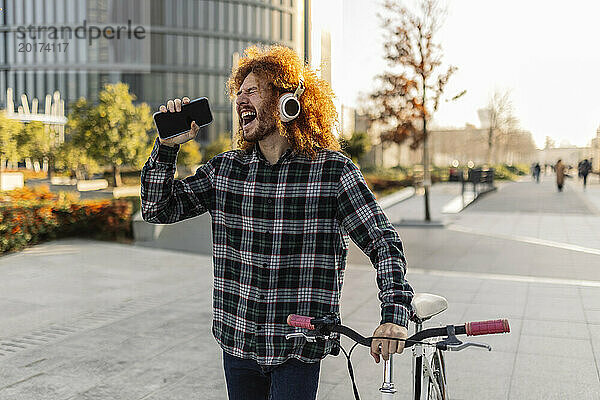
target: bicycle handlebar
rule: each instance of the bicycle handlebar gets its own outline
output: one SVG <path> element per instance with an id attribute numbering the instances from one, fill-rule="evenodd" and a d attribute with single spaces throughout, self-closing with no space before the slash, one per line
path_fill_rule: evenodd
<path id="1" fill-rule="evenodd" d="M 316 328 L 310 323 L 313 318 L 294 314 L 290 314 L 287 319 L 287 324 L 293 327 L 298 327 L 313 330 Z"/>
<path id="2" fill-rule="evenodd" d="M 455 334 L 460 335 L 465 334 L 469 336 L 473 336 L 489 334 L 504 333 L 510 332 L 509 324 L 507 319 L 500 319 L 484 321 L 471 322 L 461 325 L 454 325 Z M 327 327 L 332 332 L 344 334 L 356 342 L 369 347 L 374 338 L 381 339 L 391 339 L 400 340 L 396 338 L 372 337 L 366 338 L 350 328 L 339 324 L 333 324 Z M 405 349 L 425 339 L 434 337 L 447 336 L 447 327 L 437 327 L 423 330 L 413 335 L 405 340 Z M 315 330 L 321 326 L 316 321 L 322 321 L 322 319 L 315 318 L 293 314 L 288 316 L 287 322 L 290 326 Z"/>
<path id="3" fill-rule="evenodd" d="M 494 320 L 475 322 L 470 322 L 465 324 L 466 330 L 466 334 L 469 336 L 473 336 L 489 334 L 502 333 L 506 333 L 510 332 L 510 328 L 507 319 L 498 319 L 498 320 Z"/>

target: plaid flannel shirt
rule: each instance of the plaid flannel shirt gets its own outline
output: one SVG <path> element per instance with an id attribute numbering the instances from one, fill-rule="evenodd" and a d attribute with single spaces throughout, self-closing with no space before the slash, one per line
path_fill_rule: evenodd
<path id="1" fill-rule="evenodd" d="M 338 313 L 348 246 L 348 234 L 370 259 L 376 269 L 381 305 L 381 323 L 391 322 L 407 327 L 413 290 L 405 279 L 406 263 L 400 238 L 379 206 L 359 170 L 351 160 L 338 152 L 319 149 L 315 160 L 289 149 L 275 165 L 268 162 L 256 144 L 251 151 L 234 150 L 220 154 L 198 168 L 195 174 L 182 180 L 174 179 L 175 164 L 179 146 L 170 147 L 160 144 L 158 138 L 141 174 L 141 206 L 143 218 L 152 223 L 172 223 L 196 216 L 208 211 L 212 218 L 214 284 L 213 297 L 214 316 L 212 330 L 214 337 L 224 350 L 234 356 L 256 360 L 260 365 L 277 365 L 292 357 L 307 362 L 316 362 L 330 353 L 333 345 L 332 341 L 307 343 L 302 339 L 285 340 L 285 334 L 307 330 L 288 326 L 285 321 L 290 313 L 317 317 L 332 312 Z"/>

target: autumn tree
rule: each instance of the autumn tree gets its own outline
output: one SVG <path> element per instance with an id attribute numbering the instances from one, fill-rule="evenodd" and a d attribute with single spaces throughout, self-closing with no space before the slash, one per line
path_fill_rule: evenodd
<path id="1" fill-rule="evenodd" d="M 145 103 L 134 105 L 135 95 L 129 93 L 129 85 L 122 83 L 105 85 L 103 90 L 99 94 L 99 101 L 97 105 L 93 105 L 83 98 L 74 103 L 68 118 L 68 127 L 72 135 L 73 144 L 85 150 L 86 154 L 101 165 L 111 165 L 113 173 L 114 186 L 122 186 L 120 173 L 123 166 L 133 166 L 140 168 L 150 151 L 150 131 L 153 125 L 150 107 Z"/>
<path id="2" fill-rule="evenodd" d="M 429 161 L 428 134 L 427 124 L 437 109 L 445 87 L 456 67 L 443 68 L 442 64 L 442 54 L 441 47 L 435 40 L 445 12 L 437 0 L 420 0 L 415 11 L 398 1 L 386 0 L 383 4 L 383 13 L 378 14 L 385 31 L 386 40 L 384 54 L 389 69 L 376 77 L 382 86 L 371 94 L 372 106 L 370 113 L 371 121 L 381 126 L 383 130 L 381 140 L 401 144 L 409 139 L 412 149 L 422 147 L 423 153 L 425 204 L 425 220 L 430 222 L 429 197 L 429 188 L 431 184 Z"/>
<path id="3" fill-rule="evenodd" d="M 487 142 L 488 144 L 486 160 L 488 166 L 493 164 L 493 153 L 496 143 L 502 138 L 510 135 L 518 130 L 518 121 L 514 114 L 513 107 L 509 91 L 503 91 L 495 90 L 490 98 L 486 109 L 483 110 L 485 115 L 484 119 L 487 124 Z"/>

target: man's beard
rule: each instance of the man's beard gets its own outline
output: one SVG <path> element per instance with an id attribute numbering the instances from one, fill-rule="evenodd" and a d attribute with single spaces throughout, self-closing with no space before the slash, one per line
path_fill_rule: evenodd
<path id="1" fill-rule="evenodd" d="M 263 110 L 258 112 L 255 120 L 257 123 L 257 125 L 253 132 L 249 134 L 242 128 L 243 136 L 244 140 L 251 143 L 255 143 L 263 139 L 277 131 L 277 126 L 276 122 L 277 114 L 275 111 L 271 111 L 269 116 L 269 111 L 265 110 L 275 110 L 275 103 L 269 105 Z"/>
<path id="2" fill-rule="evenodd" d="M 270 121 L 265 121 L 261 119 L 256 127 L 252 132 L 248 133 L 245 131 L 243 131 L 243 135 L 244 139 L 248 142 L 254 143 L 259 141 L 270 135 L 272 133 L 276 131 L 276 126 L 275 122 L 271 119 Z"/>

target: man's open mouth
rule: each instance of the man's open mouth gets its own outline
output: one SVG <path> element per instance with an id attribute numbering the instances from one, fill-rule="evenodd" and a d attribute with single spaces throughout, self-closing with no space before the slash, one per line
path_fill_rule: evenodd
<path id="1" fill-rule="evenodd" d="M 250 111 L 245 111 L 241 113 L 241 115 L 242 123 L 244 127 L 251 123 L 251 122 L 255 120 L 256 116 L 256 112 Z"/>

